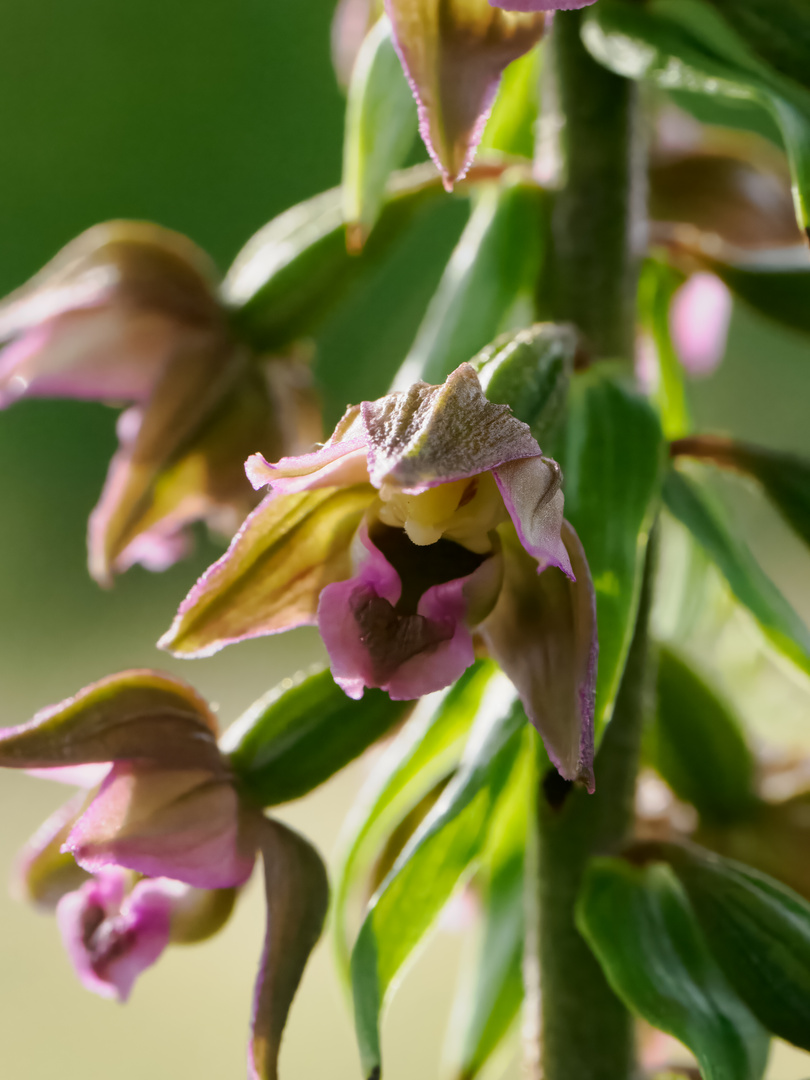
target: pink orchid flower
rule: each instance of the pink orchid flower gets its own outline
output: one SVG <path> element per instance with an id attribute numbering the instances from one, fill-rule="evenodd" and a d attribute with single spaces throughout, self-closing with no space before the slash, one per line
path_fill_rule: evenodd
<path id="1" fill-rule="evenodd" d="M 185 683 L 154 671 L 130 671 L 102 680 L 61 703 L 37 714 L 31 722 L 0 732 L 0 767 L 22 768 L 57 780 L 89 785 L 40 828 L 25 849 L 17 867 L 17 890 L 42 907 L 54 910 L 68 955 L 84 987 L 103 997 L 126 1001 L 138 976 L 157 961 L 169 943 L 203 941 L 222 927 L 230 915 L 238 892 L 251 875 L 257 855 L 262 854 L 267 889 L 268 931 L 256 986 L 249 1063 L 250 1080 L 275 1080 L 281 1030 L 306 959 L 320 932 L 328 892 L 323 865 L 314 850 L 291 830 L 269 819 L 239 794 L 228 761 L 217 745 L 216 722 L 206 703 Z"/>
<path id="2" fill-rule="evenodd" d="M 0 304 L 0 410 L 23 398 L 46 397 L 82 399 L 129 406 L 118 421 L 119 449 L 112 459 L 102 495 L 90 519 L 88 541 L 90 573 L 102 584 L 110 584 L 113 575 L 137 563 L 162 571 L 189 552 L 191 523 L 200 519 L 229 536 L 255 502 L 242 474 L 242 460 L 258 442 L 271 452 L 293 451 L 318 434 L 320 424 L 309 390 L 307 367 L 294 357 L 256 360 L 232 335 L 212 264 L 204 253 L 183 236 L 148 223 L 119 221 L 96 225 L 70 243 L 38 274 Z"/>
<path id="3" fill-rule="evenodd" d="M 451 685 L 476 658 L 476 636 L 513 679 L 562 776 L 591 782 L 593 695 L 596 661 L 594 600 L 587 562 L 573 530 L 564 522 L 560 469 L 541 450 L 529 429 L 504 406 L 486 400 L 473 367 L 464 363 L 439 387 L 423 383 L 349 409 L 326 444 L 311 453 L 270 464 L 259 454 L 248 459 L 246 470 L 255 488 L 269 484 L 270 492 L 244 524 L 226 554 L 204 574 L 180 608 L 173 625 L 160 644 L 178 655 L 210 655 L 226 644 L 307 624 L 317 624 L 330 655 L 333 677 L 350 697 L 360 697 L 366 687 L 380 687 L 396 700 L 410 700 Z"/>

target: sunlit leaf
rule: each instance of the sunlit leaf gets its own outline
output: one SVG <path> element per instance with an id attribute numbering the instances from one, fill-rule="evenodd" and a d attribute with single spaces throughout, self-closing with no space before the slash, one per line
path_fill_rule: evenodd
<path id="1" fill-rule="evenodd" d="M 350 699 L 335 683 L 329 671 L 322 671 L 287 687 L 283 684 L 260 699 L 228 729 L 220 744 L 235 772 L 242 792 L 262 806 L 271 806 L 300 797 L 326 781 L 407 716 L 412 706 L 409 702 L 391 701 L 385 692 L 370 689 L 358 700 Z"/>
<path id="2" fill-rule="evenodd" d="M 404 851 L 373 900 L 355 944 L 351 963 L 356 1029 L 364 1077 L 369 1078 L 381 1076 L 379 1017 L 396 974 L 438 915 L 462 877 L 480 854 L 487 837 L 492 811 L 512 772 L 527 720 L 521 707 L 511 704 L 508 696 L 499 709 L 479 714 L 459 770 Z"/>
<path id="3" fill-rule="evenodd" d="M 612 712 L 634 628 L 648 535 L 657 507 L 663 467 L 663 441 L 659 422 L 649 404 L 611 367 L 602 365 L 574 378 L 569 395 L 567 424 L 558 452 L 564 474 L 565 516 L 574 526 L 587 556 L 596 593 L 599 646 L 596 710 L 596 740 Z"/>
<path id="4" fill-rule="evenodd" d="M 697 481 L 673 469 L 667 476 L 664 491 L 666 507 L 692 534 L 697 542 L 705 549 L 723 575 L 736 598 L 750 611 L 773 646 L 804 670 L 810 673 L 810 632 L 789 603 L 762 569 L 748 548 L 725 520 L 721 507 Z"/>

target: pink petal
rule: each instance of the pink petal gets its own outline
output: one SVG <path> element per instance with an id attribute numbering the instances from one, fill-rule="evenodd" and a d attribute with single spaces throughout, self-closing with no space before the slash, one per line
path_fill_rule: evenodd
<path id="1" fill-rule="evenodd" d="M 733 302 L 729 290 L 717 276 L 706 272 L 700 272 L 692 275 L 674 296 L 670 311 L 670 327 L 674 345 L 684 367 L 693 375 L 708 375 L 717 368 L 725 353 Z"/>
<path id="2" fill-rule="evenodd" d="M 558 465 L 550 459 L 537 457 L 508 463 L 492 470 L 523 548 L 538 562 L 538 573 L 549 566 L 559 567 L 569 578 L 574 579 L 569 556 L 561 536 L 564 498 L 560 488 L 561 474 Z"/>
<path id="3" fill-rule="evenodd" d="M 139 974 L 155 962 L 169 943 L 172 900 L 171 882 L 140 881 L 128 897 L 124 897 L 127 873 L 117 868 L 107 868 L 78 890 L 63 897 L 57 908 L 57 920 L 67 952 L 83 985 L 103 997 L 126 1001 Z"/>
<path id="4" fill-rule="evenodd" d="M 381 687 L 395 700 L 411 700 L 452 684 L 474 661 L 474 651 L 467 619 L 469 611 L 488 603 L 480 594 L 487 593 L 489 608 L 494 602 L 499 582 L 493 579 L 493 566 L 500 570 L 494 557 L 487 558 L 472 574 L 428 588 L 420 598 L 415 616 L 395 613 L 403 588 L 398 574 L 369 537 L 365 524 L 358 535 L 364 551 L 356 573 L 352 579 L 328 586 L 321 594 L 318 621 L 322 638 L 329 653 L 333 678 L 351 698 L 361 698 L 366 687 Z M 424 549 L 424 558 L 430 558 L 430 547 Z"/>
<path id="5" fill-rule="evenodd" d="M 52 768 L 36 768 L 25 770 L 29 775 L 36 778 L 45 779 L 88 790 L 101 784 L 111 769 L 111 763 L 89 763 L 82 765 L 68 766 Z"/>
<path id="6" fill-rule="evenodd" d="M 368 481 L 366 439 L 359 437 L 349 442 L 331 446 L 327 444 L 319 450 L 309 454 L 283 458 L 276 464 L 268 463 L 262 455 L 257 453 L 247 459 L 245 470 L 249 481 L 256 490 L 269 484 L 275 494 L 288 494 L 331 486 L 350 486 Z"/>
<path id="7" fill-rule="evenodd" d="M 140 768 L 128 764 L 115 766 L 91 805 L 74 826 L 64 846 L 84 869 L 94 873 L 106 865 L 118 865 L 152 877 L 169 877 L 202 888 L 226 888 L 243 884 L 253 871 L 254 851 L 244 833 L 241 810 L 236 793 L 229 782 L 212 782 L 209 774 L 197 771 L 177 771 Z"/>

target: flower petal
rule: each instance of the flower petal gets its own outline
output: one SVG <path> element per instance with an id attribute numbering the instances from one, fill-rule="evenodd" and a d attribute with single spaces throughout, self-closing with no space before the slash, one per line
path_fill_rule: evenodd
<path id="1" fill-rule="evenodd" d="M 108 677 L 85 688 L 73 697 L 41 711 L 28 723 L 0 731 L 0 766 L 30 769 L 51 769 L 97 762 L 126 761 L 151 761 L 167 767 L 176 766 L 206 769 L 212 775 L 222 775 L 223 767 L 216 743 L 216 721 L 204 700 L 190 687 L 179 679 L 150 670 L 133 670 Z"/>
<path id="2" fill-rule="evenodd" d="M 420 595 L 416 611 L 397 609 L 403 590 L 399 575 L 362 527 L 359 537 L 365 550 L 354 578 L 328 586 L 322 593 L 318 613 L 319 630 L 330 656 L 330 665 L 334 679 L 350 697 L 361 698 L 366 687 L 378 687 L 387 691 L 393 700 L 411 700 L 443 688 L 455 681 L 475 660 L 468 620 L 471 609 L 492 608 L 500 583 L 500 556 L 483 557 L 475 570 L 465 576 L 431 586 Z M 423 561 L 430 558 L 431 549 L 417 549 Z"/>
<path id="3" fill-rule="evenodd" d="M 385 9 L 393 24 L 396 47 L 417 102 L 422 137 L 448 188 L 465 175 L 472 161 L 495 97 L 502 72 L 509 63 L 530 50 L 541 38 L 545 28 L 543 15 L 508 15 L 490 5 L 487 0 L 385 0 Z"/>
<path id="4" fill-rule="evenodd" d="M 706 375 L 715 370 L 722 360 L 725 353 L 733 302 L 729 289 L 715 274 L 700 272 L 692 275 L 674 296 L 670 311 L 670 323 L 673 343 L 683 365 L 691 375 Z"/>
<path id="5" fill-rule="evenodd" d="M 529 718 L 542 737 L 551 760 L 566 780 L 582 780 L 593 791 L 593 719 L 598 645 L 596 629 L 595 595 L 585 555 L 574 530 L 566 521 L 562 532 L 577 580 L 569 580 L 553 566 L 538 575 L 533 558 L 526 553 L 512 529 L 502 528 L 505 566 L 504 584 L 494 611 L 478 628 L 491 654 L 515 684 Z"/>
<path id="6" fill-rule="evenodd" d="M 261 454 L 254 454 L 246 461 L 245 468 L 248 478 L 255 489 L 269 485 L 276 494 L 286 494 L 332 486 L 346 486 L 367 482 L 366 455 L 367 438 L 358 405 L 349 408 L 326 444 L 310 453 L 286 457 L 274 464 L 269 463 Z"/>
<path id="7" fill-rule="evenodd" d="M 193 341 L 187 341 L 167 362 L 155 384 L 147 403 L 124 415 L 125 423 L 119 426 L 120 446 L 111 463 L 104 489 L 90 522 L 90 573 L 100 584 L 110 584 L 114 562 L 141 530 L 140 522 L 150 509 L 149 502 L 164 471 L 173 464 L 213 418 L 244 371 L 244 360 L 217 336 L 206 334 Z"/>
<path id="8" fill-rule="evenodd" d="M 492 471 L 524 549 L 538 562 L 538 572 L 549 566 L 559 567 L 570 579 L 574 577 L 568 553 L 561 535 L 564 499 L 560 486 L 562 477 L 558 464 L 549 458 L 531 458 L 504 464 Z"/>
<path id="9" fill-rule="evenodd" d="M 390 394 L 376 401 L 362 403 L 362 416 L 368 436 L 368 464 L 371 481 L 377 488 L 387 481 L 410 493 L 419 493 L 431 487 L 480 474 L 517 459 L 539 457 L 541 451 L 528 426 L 515 418 L 508 406 L 490 403 L 484 395 L 473 366 L 466 363 L 459 366 L 442 385 L 432 386 L 419 381 L 406 391 Z"/>
<path id="10" fill-rule="evenodd" d="M 157 960 L 169 942 L 172 899 L 170 890 L 164 889 L 161 881 L 138 882 L 128 897 L 124 897 L 127 874 L 115 868 L 107 868 L 77 891 L 62 898 L 57 909 L 57 919 L 67 952 L 84 986 L 103 997 L 126 1001 L 139 974 Z"/>
<path id="11" fill-rule="evenodd" d="M 200 888 L 226 888 L 243 884 L 251 874 L 254 858 L 249 820 L 243 816 L 238 797 L 230 781 L 213 781 L 207 772 L 195 770 L 169 770 L 122 764 L 116 765 L 91 804 L 73 828 L 64 846 L 84 869 L 94 872 L 107 865 L 118 865 L 152 877 L 166 876 Z"/>
<path id="12" fill-rule="evenodd" d="M 20 898 L 46 910 L 52 910 L 62 897 L 80 887 L 88 878 L 87 872 L 80 868 L 71 854 L 62 852 L 62 847 L 74 824 L 86 805 L 86 796 L 82 792 L 62 806 L 39 827 L 20 853 L 15 863 L 12 879 L 12 891 Z"/>
<path id="13" fill-rule="evenodd" d="M 206 520 L 214 527 L 220 527 L 230 537 L 259 500 L 245 480 L 243 462 L 248 453 L 259 445 L 275 455 L 281 450 L 280 426 L 264 382 L 257 371 L 246 372 L 180 451 L 163 463 L 156 462 L 155 471 L 134 503 L 128 503 L 135 466 L 132 455 L 125 449 L 113 458 L 102 498 L 91 516 L 88 534 L 89 560 L 96 577 L 103 578 L 112 571 L 121 572 L 138 561 L 153 570 L 163 570 L 185 555 L 191 546 L 188 525 L 197 520 Z"/>
<path id="14" fill-rule="evenodd" d="M 328 904 L 328 881 L 323 863 L 316 851 L 301 836 L 276 821 L 263 818 L 261 844 L 264 866 L 267 903 L 267 933 L 254 994 L 248 1062 L 250 1080 L 276 1080 L 278 1073 L 278 1056 L 281 1038 L 289 1010 L 309 956 L 320 935 Z"/>
<path id="15" fill-rule="evenodd" d="M 328 488 L 320 491 L 278 496 L 271 493 L 247 519 L 224 555 L 204 573 L 181 605 L 170 630 L 161 638 L 158 646 L 182 656 L 209 656 L 228 644 L 315 622 L 319 594 L 325 585 L 350 575 L 349 547 L 352 537 L 375 494 L 368 484 L 343 490 Z"/>
<path id="16" fill-rule="evenodd" d="M 95 226 L 67 245 L 41 272 L 0 304 L 0 340 L 13 342 L 0 357 L 0 408 L 22 395 L 61 396 L 106 400 L 145 400 L 167 358 L 179 348 L 181 340 L 216 327 L 224 331 L 224 320 L 215 292 L 215 275 L 207 257 L 186 238 L 155 225 L 118 221 Z"/>

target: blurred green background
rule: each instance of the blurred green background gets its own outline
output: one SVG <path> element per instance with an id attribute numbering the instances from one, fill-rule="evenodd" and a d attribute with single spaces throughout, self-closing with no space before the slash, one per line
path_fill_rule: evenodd
<path id="1" fill-rule="evenodd" d="M 343 106 L 329 59 L 329 29 L 334 0 L 140 0 L 135 4 L 111 4 L 97 0 L 43 0 L 3 9 L 0 75 L 0 293 L 19 285 L 74 235 L 97 221 L 118 217 L 150 219 L 188 234 L 225 267 L 248 237 L 278 211 L 339 181 Z M 159 577 L 134 569 L 108 593 L 95 587 L 85 573 L 84 531 L 115 443 L 113 410 L 78 403 L 30 402 L 0 415 L 0 724 L 16 723 L 110 671 L 145 665 L 174 669 L 217 703 L 226 723 L 270 686 L 322 655 L 316 635 L 302 630 L 278 640 L 248 643 L 193 665 L 172 660 L 152 647 L 191 582 L 218 552 L 203 539 L 194 558 Z M 14 1080 L 131 1078 L 217 1080 L 242 1078 L 251 988 L 263 932 L 262 897 L 255 881 L 226 932 L 206 946 L 173 950 L 142 980 L 125 1010 L 83 992 L 59 946 L 55 924 L 0 895 L 0 1076 Z M 416 226 L 391 263 L 321 331 L 317 363 L 332 420 L 348 400 L 380 394 L 411 339 L 464 219 L 464 205 L 449 199 Z M 807 413 L 810 372 L 808 341 L 779 332 L 745 312 L 737 312 L 725 367 L 694 389 L 700 423 L 774 445 L 810 453 Z M 443 931 L 416 963 L 385 1027 L 389 1080 L 434 1077 L 463 933 Z M 342 1080 L 359 1076 L 351 1026 L 326 946 L 321 946 L 296 1003 L 282 1054 L 283 1075 L 294 1080 L 316 1076 Z M 786 529 L 771 526 L 760 501 L 733 493 L 757 551 L 806 616 L 810 615 L 809 563 Z M 10 867 L 16 849 L 66 794 L 53 785 L 6 773 L 0 777 L 0 868 Z M 341 818 L 370 765 L 366 760 L 285 815 L 332 857 Z M 794 1080 L 810 1075 L 810 1058 L 780 1054 L 773 1062 L 772 1077 Z M 806 687 L 788 694 L 792 718 L 806 719 Z"/>

